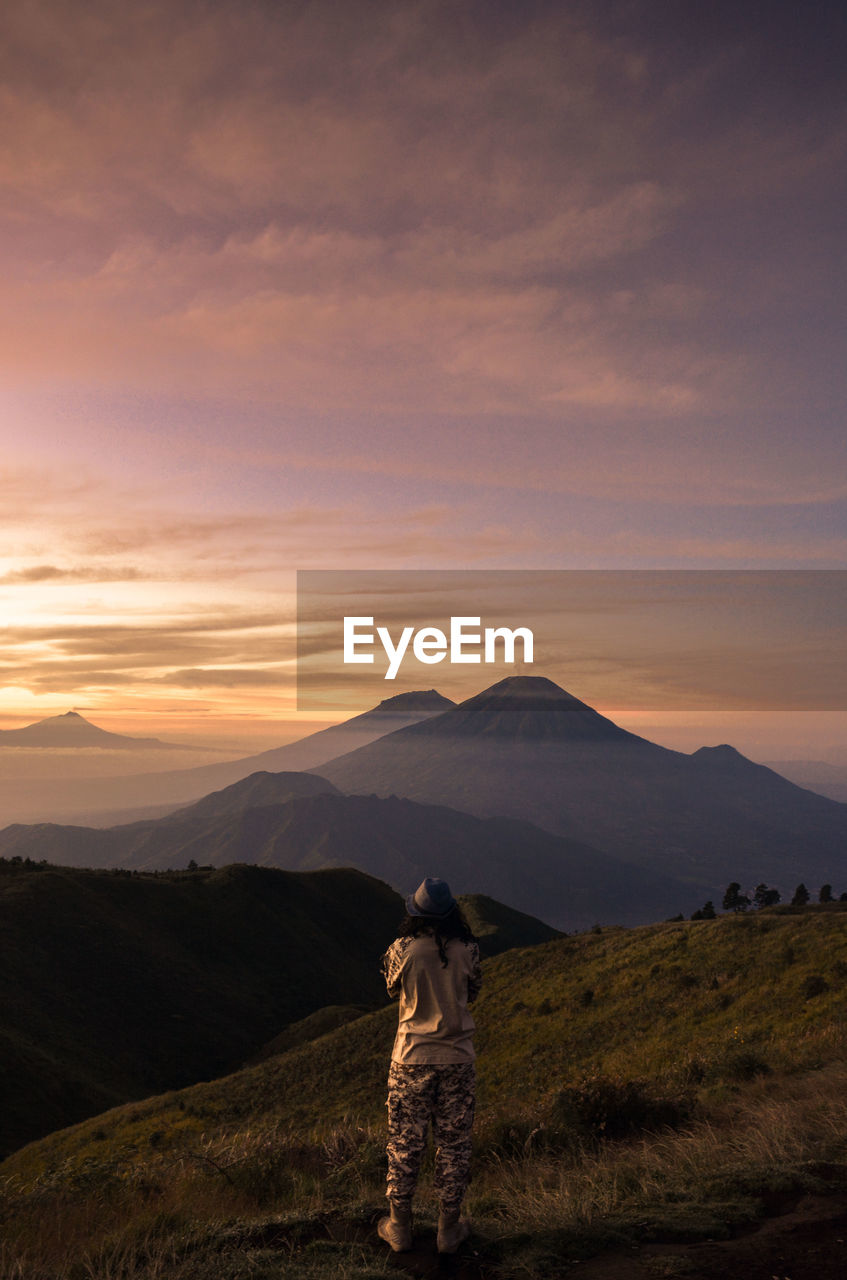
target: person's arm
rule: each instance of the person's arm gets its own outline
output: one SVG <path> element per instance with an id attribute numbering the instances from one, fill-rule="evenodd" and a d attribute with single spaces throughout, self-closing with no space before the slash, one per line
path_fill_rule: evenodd
<path id="1" fill-rule="evenodd" d="M 468 991 L 467 998 L 470 1005 L 477 997 L 482 985 L 482 973 L 478 943 L 474 942 L 468 944 L 470 952 L 471 966 L 471 970 L 468 979 Z"/>
<path id="2" fill-rule="evenodd" d="M 405 954 L 408 948 L 409 939 L 397 939 L 389 948 L 382 958 L 381 966 L 382 972 L 385 978 L 388 995 L 392 998 L 399 997 L 402 985 L 402 975 L 405 959 Z"/>

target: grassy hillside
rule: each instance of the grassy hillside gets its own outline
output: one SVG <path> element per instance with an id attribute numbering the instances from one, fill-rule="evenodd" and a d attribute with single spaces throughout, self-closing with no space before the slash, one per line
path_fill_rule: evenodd
<path id="1" fill-rule="evenodd" d="M 245 866 L 155 875 L 95 872 L 0 862 L 0 1083 L 5 1101 L 0 1122 L 0 1156 L 31 1139 L 123 1101 L 206 1079 L 242 1065 L 289 1025 L 334 1006 L 375 1008 L 387 1002 L 378 962 L 403 913 L 402 899 L 385 884 L 352 869 L 299 873 Z M 466 903 L 486 953 L 553 938 L 557 931 L 491 900 L 477 896 Z"/>
<path id="2" fill-rule="evenodd" d="M 389 886 L 349 869 L 303 875 L 245 866 L 170 875 L 146 876 L 0 863 L 0 1079 L 4 1096 L 0 1142 L 4 1154 L 26 1140 L 115 1103 L 213 1076 L 240 1065 L 285 1025 L 328 1004 L 385 1002 L 377 958 L 394 931 L 401 903 Z"/>
<path id="3" fill-rule="evenodd" d="M 475 1009 L 480 1076 L 476 1174 L 468 1202 L 477 1228 L 473 1246 L 491 1274 L 513 1275 L 516 1256 L 527 1277 L 552 1275 L 551 1258 L 579 1257 L 611 1240 L 722 1235 L 762 1213 L 773 1198 L 847 1179 L 847 1081 L 844 988 L 847 977 L 847 914 L 837 905 L 620 930 L 603 930 L 504 953 L 486 962 L 484 990 Z M 23 1149 L 0 1166 L 7 1222 L 16 1224 L 5 1259 L 19 1277 L 107 1275 L 105 1260 L 121 1255 L 124 1278 L 153 1274 L 151 1258 L 169 1259 L 165 1273 L 177 1280 L 235 1280 L 247 1254 L 253 1276 L 285 1275 L 366 1277 L 384 1273 L 385 1258 L 371 1227 L 382 1200 L 384 1087 L 396 1016 L 393 1008 L 371 1013 L 232 1076 L 112 1111 Z M 76 1226 L 61 1246 L 45 1241 L 40 1225 L 46 1212 L 65 1232 L 72 1209 Z M 433 1203 L 424 1183 L 419 1220 L 432 1223 Z M 103 1270 L 70 1269 L 86 1252 Z"/>
<path id="4" fill-rule="evenodd" d="M 496 955 L 507 949 L 533 946 L 550 941 L 560 935 L 558 931 L 532 916 L 499 902 L 484 894 L 460 895 L 460 902 L 467 920 L 480 945 L 480 953 L 483 958 Z"/>

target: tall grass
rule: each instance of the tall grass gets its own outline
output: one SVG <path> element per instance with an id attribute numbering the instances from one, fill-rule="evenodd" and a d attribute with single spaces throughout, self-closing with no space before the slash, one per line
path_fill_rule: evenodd
<path id="1" fill-rule="evenodd" d="M 732 1103 L 678 1131 L 667 1130 L 635 1140 L 567 1151 L 528 1149 L 514 1156 L 485 1158 L 471 1197 L 484 1217 L 498 1223 L 506 1232 L 584 1229 L 602 1222 L 603 1230 L 639 1224 L 683 1231 L 708 1216 L 717 1228 L 738 1216 L 745 1217 L 771 1194 L 821 1183 L 832 1176 L 831 1166 L 841 1165 L 847 1181 L 847 1065 L 839 1064 L 806 1077 L 774 1079 L 748 1086 Z"/>
<path id="2" fill-rule="evenodd" d="M 373 1228 L 384 1200 L 384 1131 L 379 1125 L 363 1125 L 351 1120 L 300 1136 L 284 1126 L 221 1129 L 178 1157 L 153 1154 L 133 1176 L 106 1178 L 98 1188 L 60 1193 L 48 1181 L 18 1190 L 7 1180 L 2 1201 L 5 1225 L 16 1224 L 0 1249 L 0 1272 L 5 1280 L 231 1280 L 241 1276 L 359 1277 L 384 1274 L 388 1261 Z M 467 1202 L 482 1253 L 508 1272 L 510 1252 L 520 1244 L 527 1266 L 526 1233 L 584 1251 L 615 1238 L 726 1233 L 734 1223 L 756 1216 L 771 1196 L 826 1184 L 840 1165 L 847 1176 L 847 1064 L 837 1063 L 803 1076 L 771 1076 L 745 1083 L 731 1099 L 682 1125 L 611 1142 L 578 1130 L 540 1126 L 524 1133 L 523 1120 L 515 1120 L 511 1147 L 505 1142 L 503 1123 L 484 1125 L 477 1134 L 476 1171 Z M 418 1221 L 432 1226 L 437 1212 L 429 1163 L 424 1170 L 417 1205 Z"/>

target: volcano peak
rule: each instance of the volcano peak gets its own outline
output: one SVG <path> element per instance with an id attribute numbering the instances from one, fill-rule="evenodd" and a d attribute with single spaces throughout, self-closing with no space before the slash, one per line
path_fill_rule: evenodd
<path id="1" fill-rule="evenodd" d="M 414 727 L 410 732 L 431 734 L 448 737 L 465 737 L 496 738 L 527 741 L 569 742 L 631 741 L 642 742 L 640 738 L 622 729 L 546 677 L 518 675 L 507 677 L 441 715 Z"/>

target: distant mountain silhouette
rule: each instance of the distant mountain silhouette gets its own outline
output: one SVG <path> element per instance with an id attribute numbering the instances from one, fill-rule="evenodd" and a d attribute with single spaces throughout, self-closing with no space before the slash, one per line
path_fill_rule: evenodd
<path id="1" fill-rule="evenodd" d="M 305 740 L 309 752 L 366 732 L 370 735 L 411 714 L 413 722 L 305 773 L 256 773 L 164 819 L 101 829 L 40 824 L 35 827 L 11 826 L 0 834 L 0 854 L 84 866 L 170 867 L 245 862 L 302 870 L 331 865 L 354 865 L 401 888 L 431 872 L 434 852 L 445 858 L 440 875 L 458 877 L 457 891 L 487 893 L 564 929 L 594 922 L 636 923 L 695 908 L 736 880 L 748 889 L 763 881 L 789 895 L 801 879 L 809 885 L 847 882 L 847 806 L 804 790 L 726 745 L 702 748 L 691 755 L 668 750 L 624 730 L 548 680 L 540 677 L 511 677 L 455 707 L 434 693 L 389 699 L 371 712 Z M 195 783 L 224 768 L 245 767 L 247 760 L 190 771 Z M 284 748 L 255 758 L 280 757 Z"/>
<path id="2" fill-rule="evenodd" d="M 186 804 L 259 771 L 276 772 L 315 769 L 324 761 L 357 748 L 397 729 L 418 723 L 455 705 L 434 690 L 414 691 L 390 697 L 368 711 L 296 741 L 246 757 L 186 769 L 139 773 L 118 777 L 0 781 L 0 813 L 7 813 L 6 821 L 72 820 L 76 814 L 84 822 L 98 825 L 146 818 L 145 810 Z"/>
<path id="3" fill-rule="evenodd" d="M 423 803 L 451 806 L 482 817 L 503 816 L 525 819 L 555 833 L 577 839 L 624 860 L 699 887 L 711 895 L 731 880 L 753 885 L 763 880 L 788 892 L 800 881 L 847 879 L 847 806 L 806 791 L 728 747 L 704 748 L 690 755 L 669 750 L 625 731 L 548 680 L 540 677 L 511 677 L 424 724 L 412 726 L 321 766 L 321 774 L 345 792 L 405 796 Z"/>
<path id="4" fill-rule="evenodd" d="M 332 784 L 316 774 L 304 772 L 274 772 L 260 771 L 219 791 L 211 793 L 195 803 L 167 816 L 154 825 L 162 829 L 168 829 L 199 821 L 234 815 L 250 808 L 282 804 L 296 797 L 314 796 L 329 793 L 340 794 Z"/>
<path id="5" fill-rule="evenodd" d="M 374 708 L 291 743 L 234 761 L 205 766 L 189 771 L 194 781 L 204 780 L 203 785 L 221 786 L 258 772 L 300 771 L 315 768 L 341 751 L 348 752 L 396 730 L 420 723 L 456 706 L 451 700 L 432 689 L 427 691 L 411 691 L 384 699 Z"/>
<path id="6" fill-rule="evenodd" d="M 770 768 L 800 786 L 841 802 L 847 802 L 847 764 L 834 764 L 828 761 L 797 759 L 770 761 L 763 762 Z"/>
<path id="7" fill-rule="evenodd" d="M 351 865 L 408 893 L 428 874 L 444 875 L 456 893 L 481 893 L 564 930 L 584 929 L 596 923 L 642 923 L 700 905 L 687 886 L 625 863 L 584 844 L 514 819 L 482 819 L 445 807 L 421 804 L 395 797 L 345 796 L 319 775 L 259 773 L 166 818 L 104 829 L 47 824 L 13 825 L 0 832 L 0 855 L 66 865 L 154 870 L 184 868 L 191 862 L 216 866 L 244 862 L 299 872 Z"/>
<path id="8" fill-rule="evenodd" d="M 280 807 L 293 798 L 339 792 L 330 782 L 312 773 L 257 773 L 162 818 L 105 828 L 55 824 L 13 824 L 0 831 L 0 857 L 19 857 L 64 866 L 99 868 L 133 865 L 153 869 L 183 868 L 192 860 L 202 864 L 222 866 L 229 862 L 260 862 L 261 858 L 249 856 L 255 847 L 255 837 L 241 816 L 249 809 Z"/>
<path id="9" fill-rule="evenodd" d="M 118 734 L 101 729 L 76 712 L 70 711 L 64 714 L 48 717 L 20 729 L 0 730 L 0 747 L 7 746 L 42 748 L 99 748 L 112 750 L 163 749 L 181 750 L 186 749 L 178 744 L 170 744 L 155 738 L 139 738 Z"/>

